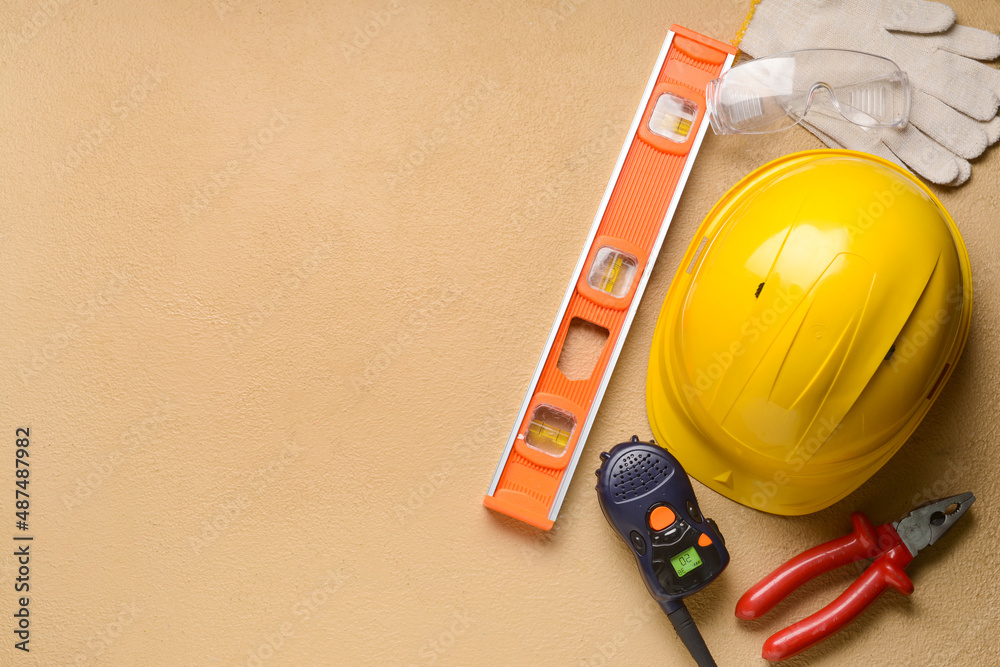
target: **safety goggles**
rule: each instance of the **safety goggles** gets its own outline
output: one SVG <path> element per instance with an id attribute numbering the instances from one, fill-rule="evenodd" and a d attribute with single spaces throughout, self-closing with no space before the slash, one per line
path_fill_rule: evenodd
<path id="1" fill-rule="evenodd" d="M 816 115 L 839 120 L 845 120 L 865 128 L 899 127 L 905 125 L 908 118 L 910 95 L 907 75 L 891 60 L 871 54 L 841 49 L 809 49 L 778 54 L 752 60 L 734 67 L 707 85 L 707 103 L 711 124 L 716 134 L 765 133 L 784 129 Z"/>

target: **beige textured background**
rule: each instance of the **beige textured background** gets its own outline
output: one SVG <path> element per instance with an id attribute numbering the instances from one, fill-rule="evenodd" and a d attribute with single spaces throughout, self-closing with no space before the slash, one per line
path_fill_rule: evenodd
<path id="1" fill-rule="evenodd" d="M 556 527 L 547 535 L 487 512 L 480 502 L 664 36 L 672 21 L 728 41 L 746 13 L 744 0 L 612 2 L 569 0 L 509 3 L 396 0 L 324 2 L 34 0 L 0 3 L 0 274 L 2 278 L 0 537 L 12 529 L 14 428 L 31 426 L 32 633 L 30 656 L 12 650 L 13 548 L 0 547 L 0 663 L 45 665 L 344 664 L 688 664 L 686 654 L 597 509 L 591 473 L 602 448 L 648 430 L 644 405 L 645 365 L 656 316 L 677 262 L 702 216 L 731 183 L 773 157 L 819 144 L 801 129 L 765 139 L 707 137 Z M 688 603 L 721 665 L 757 664 L 765 636 L 830 600 L 858 570 L 829 574 L 760 623 L 737 623 L 732 610 L 740 593 L 787 556 L 847 531 L 850 510 L 863 509 L 877 522 L 894 520 L 921 499 L 973 489 L 979 501 L 958 527 L 912 567 L 915 596 L 886 595 L 846 632 L 790 664 L 999 665 L 997 453 L 999 154 L 995 149 L 976 162 L 971 183 L 955 191 L 937 189 L 966 236 L 976 280 L 972 330 L 963 360 L 929 417 L 902 451 L 860 491 L 818 515 L 792 519 L 759 514 L 696 486 L 704 509 L 726 533 L 733 563 L 719 580 Z M 961 22 L 1000 29 L 997 2 L 955 1 Z"/>

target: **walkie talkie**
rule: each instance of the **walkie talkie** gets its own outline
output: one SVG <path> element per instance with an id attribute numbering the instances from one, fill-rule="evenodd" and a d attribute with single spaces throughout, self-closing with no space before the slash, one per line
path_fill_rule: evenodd
<path id="1" fill-rule="evenodd" d="M 700 667 L 715 667 L 715 662 L 682 600 L 703 588 L 716 578 L 729 563 L 729 555 L 721 533 L 713 520 L 702 516 L 689 479 L 679 462 L 664 449 L 654 444 L 639 441 L 636 435 L 630 441 L 619 444 L 600 455 L 603 464 L 596 472 L 598 478 L 597 489 L 601 507 L 608 521 L 633 552 L 640 572 L 649 591 L 667 614 L 679 636 Z"/>

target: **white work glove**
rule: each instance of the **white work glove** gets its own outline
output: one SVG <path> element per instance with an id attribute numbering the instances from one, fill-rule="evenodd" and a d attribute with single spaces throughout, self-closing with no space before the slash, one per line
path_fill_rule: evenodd
<path id="1" fill-rule="evenodd" d="M 955 14 L 948 5 L 920 0 L 760 0 L 738 47 L 753 58 L 807 48 L 834 48 L 861 51 L 889 58 L 908 74 L 911 90 L 910 120 L 905 128 L 871 129 L 815 115 L 802 123 L 828 146 L 869 152 L 905 165 L 933 183 L 959 185 L 968 179 L 972 171 L 968 161 L 1000 138 L 1000 121 L 997 117 L 1000 92 L 1000 71 L 976 61 L 1000 57 L 1000 37 L 989 32 L 955 24 Z"/>

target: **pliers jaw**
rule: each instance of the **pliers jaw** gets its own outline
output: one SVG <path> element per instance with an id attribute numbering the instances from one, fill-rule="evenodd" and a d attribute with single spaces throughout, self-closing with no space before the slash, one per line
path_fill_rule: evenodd
<path id="1" fill-rule="evenodd" d="M 794 656 L 842 629 L 861 613 L 886 589 L 892 588 L 905 595 L 913 593 L 913 583 L 904 571 L 920 550 L 936 541 L 953 526 L 975 501 L 973 493 L 965 493 L 928 503 L 915 509 L 898 522 L 876 526 L 863 514 L 856 511 L 851 517 L 854 528 L 851 534 L 812 548 L 793 558 L 756 584 L 741 597 L 736 609 L 737 617 L 745 619 L 758 618 L 804 583 L 837 567 L 860 560 L 874 559 L 872 563 L 847 590 L 827 606 L 808 617 L 772 635 L 764 644 L 762 655 L 767 660 L 778 661 Z"/>
<path id="2" fill-rule="evenodd" d="M 927 503 L 915 509 L 902 519 L 892 524 L 902 541 L 914 557 L 924 548 L 934 543 L 951 528 L 975 501 L 974 493 L 968 492 Z"/>

